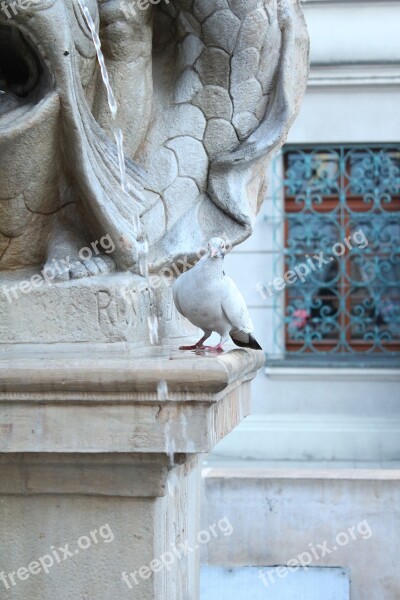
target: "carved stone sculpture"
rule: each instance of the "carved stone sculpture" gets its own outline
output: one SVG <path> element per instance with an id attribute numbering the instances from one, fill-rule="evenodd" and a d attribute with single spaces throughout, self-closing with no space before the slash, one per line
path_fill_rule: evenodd
<path id="1" fill-rule="evenodd" d="M 86 3 L 99 31 L 110 79 L 119 107 L 117 126 L 124 131 L 128 193 L 122 192 L 117 152 L 112 133 L 113 123 L 92 40 L 78 3 L 71 0 L 37 0 L 28 6 L 5 0 L 0 11 L 0 219 L 0 270 L 7 271 L 53 263 L 69 257 L 71 262 L 55 276 L 62 281 L 114 270 L 137 270 L 139 244 L 148 239 L 150 269 L 167 265 L 182 256 L 193 257 L 211 236 L 225 234 L 235 245 L 250 235 L 256 215 L 266 194 L 266 168 L 273 152 L 281 146 L 298 111 L 306 85 L 308 58 L 308 37 L 298 0 L 158 0 L 140 8 L 127 0 Z M 84 260 L 78 250 L 105 236 L 116 246 L 112 254 L 101 253 Z M 140 229 L 134 226 L 136 212 L 140 214 Z"/>

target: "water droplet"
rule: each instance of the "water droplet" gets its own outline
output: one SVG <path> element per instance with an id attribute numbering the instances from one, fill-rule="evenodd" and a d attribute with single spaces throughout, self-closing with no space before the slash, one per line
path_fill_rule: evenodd
<path id="1" fill-rule="evenodd" d="M 159 335 L 158 326 L 159 324 L 157 315 L 153 314 L 151 314 L 148 318 L 148 326 L 150 341 L 151 345 L 158 345 L 159 339 Z"/>
<path id="2" fill-rule="evenodd" d="M 192 440 L 189 439 L 188 432 L 188 425 L 186 415 L 182 412 L 180 417 L 182 429 L 182 436 L 186 450 L 189 453 L 194 453 L 195 451 L 195 446 Z"/>
<path id="3" fill-rule="evenodd" d="M 157 387 L 157 394 L 158 400 L 167 400 L 168 398 L 168 386 L 166 381 L 164 380 L 160 380 Z"/>
<path id="4" fill-rule="evenodd" d="M 149 273 L 148 270 L 148 252 L 149 248 L 147 239 L 142 240 L 144 241 L 138 243 L 138 262 L 140 274 L 147 279 Z"/>
<path id="5" fill-rule="evenodd" d="M 132 221 L 136 235 L 136 237 L 140 237 L 142 230 L 142 225 L 140 220 L 140 216 L 138 208 L 134 205 L 133 210 Z M 128 189 L 132 192 L 132 186 L 128 185 Z"/>
<path id="6" fill-rule="evenodd" d="M 120 175 L 120 179 L 122 191 L 126 194 L 128 194 L 126 183 L 126 174 L 125 159 L 123 145 L 123 133 L 121 128 L 116 128 L 118 129 L 114 129 L 114 135 L 116 142 L 117 146 L 118 156 Z"/>
<path id="7" fill-rule="evenodd" d="M 171 426 L 169 421 L 165 425 L 165 450 L 167 454 L 169 457 L 170 466 L 174 466 L 175 462 L 174 461 L 174 455 L 176 450 L 175 441 L 172 436 L 171 433 Z"/>
<path id="8" fill-rule="evenodd" d="M 179 488 L 179 479 L 177 475 L 173 469 L 169 474 L 167 482 L 168 492 L 171 497 L 175 496 Z"/>

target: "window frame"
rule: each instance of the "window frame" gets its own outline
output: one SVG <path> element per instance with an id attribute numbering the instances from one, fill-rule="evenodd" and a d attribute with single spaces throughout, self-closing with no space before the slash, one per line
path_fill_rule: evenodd
<path id="1" fill-rule="evenodd" d="M 290 153 L 297 152 L 305 153 L 330 152 L 334 151 L 344 162 L 338 174 L 339 187 L 336 193 L 326 194 L 321 205 L 313 205 L 313 211 L 318 214 L 333 213 L 334 208 L 338 208 L 338 230 L 347 232 L 345 236 L 350 234 L 349 227 L 352 214 L 372 214 L 371 207 L 366 204 L 362 194 L 346 194 L 350 190 L 351 180 L 346 173 L 345 162 L 351 151 L 358 151 L 395 150 L 400 153 L 400 142 L 376 144 L 334 144 L 318 145 L 308 144 L 302 145 L 298 144 L 285 146 L 281 152 L 282 165 L 283 223 L 284 271 L 287 265 L 286 260 L 289 236 L 289 223 L 288 214 L 301 214 L 304 209 L 296 203 L 296 194 L 287 194 L 287 175 Z M 282 310 L 284 315 L 284 342 L 285 351 L 288 355 L 313 354 L 321 354 L 328 353 L 332 355 L 353 354 L 362 356 L 369 353 L 376 356 L 400 352 L 400 340 L 393 340 L 385 342 L 385 349 L 376 346 L 376 342 L 354 338 L 351 334 L 351 293 L 352 286 L 350 270 L 352 262 L 347 258 L 350 252 L 347 248 L 344 256 L 338 260 L 346 260 L 344 269 L 340 268 L 338 289 L 339 293 L 338 322 L 340 328 L 338 337 L 314 342 L 310 348 L 304 348 L 305 342 L 294 340 L 289 331 L 289 324 L 286 320 L 287 310 L 289 303 L 289 287 L 285 288 Z M 393 206 L 386 206 L 383 214 L 394 212 L 400 214 L 400 192 L 392 196 Z M 342 301 L 345 297 L 346 311 L 342 307 Z M 344 346 L 341 331 L 345 337 L 346 344 Z"/>

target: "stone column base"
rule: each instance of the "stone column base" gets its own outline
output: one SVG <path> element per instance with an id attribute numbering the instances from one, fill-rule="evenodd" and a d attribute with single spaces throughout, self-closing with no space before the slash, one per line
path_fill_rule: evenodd
<path id="1" fill-rule="evenodd" d="M 56 600 L 106 600 L 126 598 L 141 600 L 198 600 L 198 581 L 199 532 L 199 455 L 208 452 L 250 412 L 250 382 L 263 360 L 262 352 L 234 350 L 217 357 L 198 356 L 165 348 L 140 353 L 126 346 L 107 347 L 83 344 L 71 347 L 62 346 L 9 349 L 8 357 L 0 361 L 0 515 L 2 546 L 0 569 L 1 597 L 7 600 Z"/>

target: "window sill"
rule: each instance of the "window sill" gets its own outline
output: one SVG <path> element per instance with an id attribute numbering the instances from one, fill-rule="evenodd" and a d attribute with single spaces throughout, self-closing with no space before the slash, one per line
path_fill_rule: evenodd
<path id="1" fill-rule="evenodd" d="M 400 356 L 376 355 L 372 356 L 366 355 L 309 355 L 279 357 L 267 356 L 265 367 L 265 373 L 270 379 L 303 380 L 351 380 L 400 381 Z"/>

